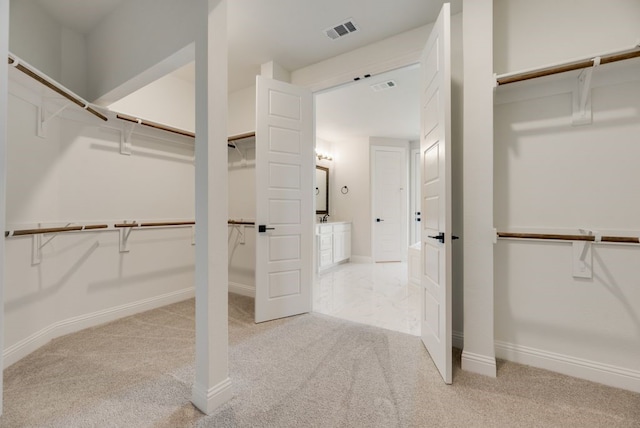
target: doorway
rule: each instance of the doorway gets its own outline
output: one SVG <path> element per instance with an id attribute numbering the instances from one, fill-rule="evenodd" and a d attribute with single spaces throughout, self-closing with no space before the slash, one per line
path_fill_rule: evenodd
<path id="1" fill-rule="evenodd" d="M 331 160 L 321 159 L 318 164 L 329 168 L 329 221 L 351 221 L 351 256 L 349 265 L 341 265 L 323 272 L 316 277 L 317 286 L 313 289 L 314 311 L 393 329 L 384 323 L 385 313 L 393 313 L 393 306 L 404 308 L 411 313 L 403 325 L 410 325 L 412 316 L 419 320 L 419 307 L 409 308 L 408 301 L 419 301 L 419 289 L 408 281 L 407 262 L 410 217 L 409 200 L 413 184 L 409 177 L 409 149 L 419 145 L 420 123 L 420 107 L 419 90 L 420 66 L 412 65 L 314 94 L 316 129 L 316 151 L 330 156 Z M 389 238 L 395 244 L 376 245 Z M 354 304 L 358 301 L 368 301 L 368 306 Z M 373 263 L 376 261 L 392 261 L 395 263 Z M 376 252 L 376 247 L 387 250 Z M 391 213 L 397 219 L 387 218 Z M 377 302 L 371 294 L 379 296 Z M 357 319 L 358 314 L 363 315 L 363 319 Z M 414 330 L 405 332 L 419 334 Z M 379 172 L 377 180 L 374 171 Z"/>

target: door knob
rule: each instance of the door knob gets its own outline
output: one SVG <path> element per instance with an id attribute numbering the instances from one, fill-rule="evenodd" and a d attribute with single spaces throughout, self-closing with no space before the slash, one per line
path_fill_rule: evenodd
<path id="1" fill-rule="evenodd" d="M 427 236 L 430 238 L 435 239 L 443 243 L 445 242 L 445 234 L 442 232 L 441 231 L 438 235 L 432 236 Z M 456 240 L 460 238 L 457 236 L 452 236 L 452 240 Z"/>
<path id="2" fill-rule="evenodd" d="M 270 227 L 266 227 L 266 225 L 259 225 L 258 227 L 258 231 L 259 233 L 263 233 L 267 231 L 268 230 L 273 230 L 276 228 Z"/>
<path id="3" fill-rule="evenodd" d="M 429 235 L 428 237 L 439 241 L 442 243 L 446 242 L 445 241 L 445 236 L 443 232 L 441 232 L 437 235 L 433 236 Z"/>
<path id="4" fill-rule="evenodd" d="M 384 221 L 384 219 L 376 218 L 376 222 L 380 222 Z"/>

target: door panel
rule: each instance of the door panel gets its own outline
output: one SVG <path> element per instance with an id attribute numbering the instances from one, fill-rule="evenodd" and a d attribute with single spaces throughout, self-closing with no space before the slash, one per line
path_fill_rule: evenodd
<path id="1" fill-rule="evenodd" d="M 373 216 L 374 248 L 374 261 L 379 262 L 399 261 L 404 259 L 407 245 L 405 239 L 407 220 L 406 208 L 407 196 L 405 189 L 407 177 L 406 158 L 406 149 L 391 147 L 376 146 L 372 148 L 374 201 Z"/>
<path id="2" fill-rule="evenodd" d="M 311 311 L 311 299 L 313 236 L 313 187 L 312 100 L 310 91 L 288 84 L 259 76 L 257 80 L 256 135 L 256 223 L 265 227 L 262 232 L 257 227 L 256 248 L 256 292 L 255 309 L 256 323 Z"/>
<path id="3" fill-rule="evenodd" d="M 451 100 L 450 47 L 450 15 L 449 4 L 444 4 L 423 52 L 421 63 L 422 75 L 421 113 L 422 193 L 422 227 L 421 232 L 422 250 L 421 299 L 421 319 L 422 339 L 434 362 L 446 383 L 452 383 L 452 333 L 451 312 L 452 244 L 451 223 Z M 433 238 L 444 235 L 443 242 Z"/>

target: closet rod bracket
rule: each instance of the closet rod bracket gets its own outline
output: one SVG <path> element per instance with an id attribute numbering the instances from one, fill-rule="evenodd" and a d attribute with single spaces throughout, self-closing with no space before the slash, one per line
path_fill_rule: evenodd
<path id="1" fill-rule="evenodd" d="M 66 109 L 71 105 L 71 102 L 66 102 L 57 110 L 53 113 L 47 117 L 46 113 L 47 111 L 46 104 L 47 98 L 43 98 L 41 104 L 37 107 L 36 111 L 37 115 L 36 132 L 37 136 L 42 138 L 46 138 L 45 131 L 45 126 L 47 122 L 54 118 L 59 116 Z"/>
<path id="2" fill-rule="evenodd" d="M 123 155 L 131 155 L 132 150 L 132 146 L 131 139 L 136 123 L 128 123 L 124 122 L 122 126 L 121 134 L 120 149 L 120 153 Z M 141 119 L 136 119 L 138 120 L 137 124 L 141 123 Z"/>
<path id="3" fill-rule="evenodd" d="M 127 253 L 130 251 L 128 245 L 128 240 L 132 231 L 138 224 L 136 221 L 131 222 L 131 227 L 123 227 L 119 229 L 119 253 Z M 126 220 L 124 223 L 127 224 Z"/>
<path id="4" fill-rule="evenodd" d="M 592 76 L 595 68 L 600 65 L 601 58 L 596 56 L 593 60 L 593 66 L 583 70 L 578 77 L 573 93 L 573 105 L 572 126 L 592 124 L 591 90 Z"/>
<path id="5" fill-rule="evenodd" d="M 42 259 L 42 234 L 33 234 L 32 237 L 32 259 L 31 263 L 33 267 L 40 264 Z"/>

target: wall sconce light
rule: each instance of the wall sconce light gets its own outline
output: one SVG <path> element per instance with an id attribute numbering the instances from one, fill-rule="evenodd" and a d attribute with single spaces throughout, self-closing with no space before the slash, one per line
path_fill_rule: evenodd
<path id="1" fill-rule="evenodd" d="M 332 161 L 333 159 L 331 155 L 323 153 L 316 151 L 316 156 L 319 161 L 321 160 L 325 160 Z"/>

